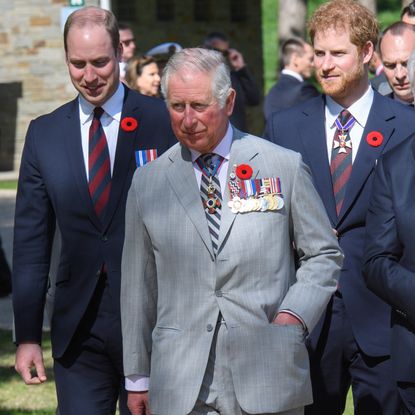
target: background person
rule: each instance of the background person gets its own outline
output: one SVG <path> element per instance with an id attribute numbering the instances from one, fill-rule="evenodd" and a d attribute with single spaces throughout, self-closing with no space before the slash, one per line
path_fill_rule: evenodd
<path id="1" fill-rule="evenodd" d="M 130 24 L 123 22 L 119 22 L 119 32 L 120 40 L 122 47 L 121 59 L 119 64 L 120 68 L 120 80 L 123 81 L 125 80 L 127 62 L 134 56 L 136 48 L 135 37 L 132 28 Z"/>
<path id="2" fill-rule="evenodd" d="M 245 107 L 259 105 L 261 98 L 261 93 L 257 86 L 253 77 L 247 67 L 242 53 L 235 49 L 230 47 L 230 43 L 228 38 L 223 32 L 211 32 L 206 36 L 204 43 L 205 47 L 219 51 L 223 54 L 231 70 L 231 79 L 232 87 L 236 92 L 234 108 L 231 118 L 232 124 L 237 128 L 243 131 L 247 131 L 246 116 Z"/>
<path id="3" fill-rule="evenodd" d="M 160 81 L 159 68 L 154 58 L 145 56 L 140 57 L 136 57 L 130 60 L 127 65 L 126 76 L 125 81 L 129 87 L 136 90 L 142 94 L 155 97 L 159 96 Z"/>
<path id="4" fill-rule="evenodd" d="M 281 49 L 281 58 L 283 67 L 277 83 L 271 88 L 265 99 L 264 106 L 264 115 L 266 120 L 271 113 L 280 110 L 284 108 L 288 108 L 298 103 L 319 95 L 318 91 L 312 84 L 307 81 L 312 75 L 313 69 L 313 58 L 314 56 L 312 47 L 301 39 L 291 38 L 284 42 Z"/>
<path id="5" fill-rule="evenodd" d="M 406 105 L 413 105 L 413 95 L 408 77 L 407 62 L 410 54 L 415 48 L 415 26 L 402 22 L 396 22 L 385 29 L 380 39 L 379 48 L 384 68 L 384 73 L 393 92 L 388 96 Z"/>

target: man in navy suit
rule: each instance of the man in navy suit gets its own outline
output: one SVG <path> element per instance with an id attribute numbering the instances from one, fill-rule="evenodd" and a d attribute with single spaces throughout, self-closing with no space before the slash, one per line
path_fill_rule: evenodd
<path id="1" fill-rule="evenodd" d="M 314 48 L 314 63 L 317 77 L 325 95 L 310 100 L 291 109 L 274 114 L 267 124 L 266 137 L 276 143 L 300 152 L 311 170 L 315 185 L 322 199 L 345 257 L 338 288 L 320 324 L 310 335 L 309 342 L 314 404 L 306 409 L 306 414 L 342 414 L 348 390 L 352 384 L 355 414 L 379 414 L 392 415 L 398 413 L 398 395 L 391 377 L 390 356 L 390 307 L 366 288 L 362 272 L 362 267 L 366 217 L 372 185 L 374 167 L 378 158 L 415 131 L 415 118 L 412 110 L 376 93 L 368 83 L 368 66 L 378 34 L 377 20 L 365 7 L 351 0 L 335 0 L 323 4 L 317 9 L 310 22 L 310 35 Z"/>
<path id="2" fill-rule="evenodd" d="M 414 300 L 415 288 L 415 216 L 414 212 L 415 204 L 414 192 L 415 180 L 413 169 L 415 162 L 415 142 L 414 135 L 381 158 L 377 166 L 373 183 L 373 191 L 367 218 L 367 230 L 365 262 L 365 270 L 367 284 L 369 288 L 392 307 L 391 320 L 392 324 L 391 359 L 393 374 L 393 378 L 397 383 L 401 404 L 401 414 L 415 414 L 415 360 L 414 356 L 415 344 L 415 304 Z"/>
<path id="3" fill-rule="evenodd" d="M 121 51 L 117 21 L 112 13 L 96 7 L 86 7 L 71 14 L 64 28 L 64 43 L 69 74 L 80 96 L 49 114 L 30 122 L 22 157 L 16 203 L 13 276 L 13 297 L 16 331 L 16 369 L 28 385 L 46 382 L 41 345 L 43 312 L 47 287 L 51 248 L 56 222 L 60 230 L 62 247 L 55 285 L 55 301 L 51 325 L 52 349 L 60 415 L 84 414 L 98 415 L 115 413 L 116 403 L 119 393 L 121 413 L 127 413 L 123 379 L 120 316 L 120 272 L 126 198 L 137 162 L 141 165 L 167 149 L 174 140 L 167 112 L 162 102 L 135 93 L 119 82 L 119 62 Z M 30 374 L 34 366 L 36 374 Z"/>
<path id="4" fill-rule="evenodd" d="M 301 39 L 291 38 L 283 43 L 281 50 L 281 59 L 284 66 L 278 81 L 270 90 L 265 99 L 264 106 L 264 114 L 266 119 L 274 112 L 282 109 L 289 108 L 294 105 L 308 99 L 319 95 L 317 90 L 307 79 L 311 77 L 313 68 L 313 48 Z"/>

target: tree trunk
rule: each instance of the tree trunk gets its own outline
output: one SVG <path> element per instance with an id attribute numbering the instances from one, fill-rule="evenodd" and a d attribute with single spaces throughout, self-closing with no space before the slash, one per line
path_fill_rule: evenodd
<path id="1" fill-rule="evenodd" d="M 306 38 L 306 28 L 307 6 L 307 0 L 279 0 L 279 42 L 281 46 L 287 38 L 295 37 Z"/>
<path id="2" fill-rule="evenodd" d="M 377 11 L 377 4 L 376 0 L 359 0 L 359 4 L 360 3 L 366 7 L 376 15 Z"/>

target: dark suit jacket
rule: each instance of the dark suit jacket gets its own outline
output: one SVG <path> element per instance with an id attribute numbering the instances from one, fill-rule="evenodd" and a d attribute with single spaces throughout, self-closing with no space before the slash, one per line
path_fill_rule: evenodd
<path id="1" fill-rule="evenodd" d="M 233 112 L 230 118 L 231 123 L 237 128 L 243 131 L 247 131 L 246 115 L 245 106 L 254 106 L 259 104 L 261 97 L 260 92 L 252 76 L 246 67 L 244 67 L 237 71 L 232 70 L 230 74 L 231 76 L 231 83 L 236 92 L 235 102 Z"/>
<path id="2" fill-rule="evenodd" d="M 270 90 L 265 99 L 264 106 L 264 115 L 266 120 L 274 112 L 291 107 L 310 98 L 318 96 L 320 94 L 313 85 L 307 81 L 302 82 L 290 75 L 286 74 L 281 74 L 278 81 Z"/>
<path id="3" fill-rule="evenodd" d="M 175 140 L 163 101 L 144 96 L 125 88 L 125 96 L 121 118 L 132 117 L 138 121 L 137 130 L 130 132 L 124 131 L 120 126 L 117 144 L 109 203 L 102 221 L 96 215 L 89 194 L 81 143 L 78 99 L 73 100 L 49 114 L 40 117 L 30 123 L 26 137 L 20 170 L 15 215 L 13 266 L 13 297 L 17 343 L 24 341 L 41 342 L 42 319 L 48 278 L 51 246 L 56 222 L 60 228 L 62 243 L 59 265 L 57 273 L 54 311 L 52 319 L 52 344 L 54 357 L 60 357 L 67 347 L 91 299 L 103 262 L 106 267 L 108 280 L 115 309 L 119 309 L 121 256 L 124 237 L 125 206 L 127 194 L 136 165 L 135 150 L 156 148 L 161 155 Z"/>
<path id="4" fill-rule="evenodd" d="M 344 252 L 345 258 L 339 282 L 339 289 L 343 296 L 345 306 L 351 321 L 353 332 L 358 343 L 365 354 L 372 356 L 389 355 L 390 321 L 390 307 L 367 289 L 362 274 L 362 266 L 365 232 L 365 221 L 372 185 L 374 167 L 379 157 L 402 141 L 415 130 L 415 119 L 413 111 L 375 92 L 374 99 L 348 184 L 344 201 L 339 217 L 337 218 L 327 152 L 325 125 L 325 96 L 311 99 L 291 109 L 274 113 L 267 125 L 265 137 L 276 143 L 301 153 L 305 162 L 310 166 L 315 185 L 322 199 L 333 228 L 337 230 L 340 245 Z M 383 137 L 383 143 L 377 147 L 369 145 L 366 138 L 370 131 L 379 131 Z"/>
<path id="5" fill-rule="evenodd" d="M 365 260 L 365 269 L 366 281 L 369 288 L 392 306 L 392 328 L 391 359 L 396 380 L 400 381 L 415 382 L 415 360 L 414 356 L 415 344 L 415 196 L 415 135 L 414 135 L 384 156 L 377 165 L 373 186 L 373 191 L 367 218 L 367 234 Z"/>

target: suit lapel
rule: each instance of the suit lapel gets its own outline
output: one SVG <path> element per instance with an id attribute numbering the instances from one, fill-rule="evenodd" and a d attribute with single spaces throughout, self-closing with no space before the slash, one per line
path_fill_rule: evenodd
<path id="1" fill-rule="evenodd" d="M 332 182 L 328 160 L 325 124 L 325 104 L 324 97 L 319 97 L 314 100 L 311 100 L 309 105 L 303 109 L 302 116 L 297 126 L 299 135 L 305 150 L 305 161 L 309 166 L 311 170 L 315 185 L 319 193 L 327 212 L 333 226 L 337 223 L 337 217 L 333 193 Z"/>
<path id="2" fill-rule="evenodd" d="M 244 133 L 234 128 L 233 138 L 227 175 L 226 185 L 225 189 L 221 189 L 223 203 L 221 213 L 221 219 L 218 246 L 219 244 L 218 251 L 220 253 L 221 247 L 226 240 L 229 233 L 237 215 L 231 212 L 230 208 L 227 206 L 230 199 L 230 193 L 228 189 L 228 181 L 229 175 L 232 170 L 234 165 L 245 164 L 250 162 L 253 158 L 257 156 L 257 151 L 245 145 L 242 139 Z M 259 170 L 255 170 L 253 178 L 257 178 L 259 175 Z"/>
<path id="3" fill-rule="evenodd" d="M 118 135 L 114 164 L 110 196 L 106 213 L 103 222 L 104 228 L 106 228 L 110 223 L 119 203 L 121 195 L 129 189 L 125 189 L 126 183 L 130 183 L 127 179 L 129 172 L 133 173 L 131 169 L 132 158 L 134 158 L 135 143 L 137 143 L 139 139 L 141 120 L 140 109 L 136 102 L 134 105 L 129 97 L 129 90 L 125 87 L 125 94 L 123 108 L 121 116 L 121 120 L 126 117 L 132 117 L 138 121 L 138 127 L 133 131 L 124 131 L 120 124 Z"/>
<path id="4" fill-rule="evenodd" d="M 213 248 L 204 210 L 201 200 L 200 192 L 197 183 L 191 158 L 190 152 L 186 148 L 179 145 L 175 149 L 169 156 L 172 163 L 168 168 L 167 179 L 174 191 L 180 204 L 183 206 L 185 212 L 189 217 L 212 257 L 214 257 Z"/>
<path id="5" fill-rule="evenodd" d="M 388 107 L 384 105 L 377 99 L 377 95 L 375 94 L 373 103 L 369 115 L 360 143 L 359 148 L 354 161 L 350 178 L 346 188 L 345 198 L 339 216 L 339 222 L 342 221 L 357 197 L 375 165 L 376 161 L 381 155 L 386 145 L 393 133 L 394 129 L 390 122 L 395 116 Z M 377 147 L 369 145 L 366 138 L 370 131 L 377 131 L 381 133 L 383 137 L 383 141 L 381 145 Z"/>
<path id="6" fill-rule="evenodd" d="M 82 148 L 79 113 L 78 99 L 75 99 L 70 107 L 65 120 L 66 125 L 63 127 L 65 144 L 73 173 L 79 191 L 80 199 L 83 205 L 87 208 L 88 214 L 92 222 L 99 228 L 101 225 L 99 220 L 95 213 L 91 198 L 89 193 L 87 177 L 86 176 L 85 165 Z M 74 194 L 75 201 L 77 198 Z"/>

